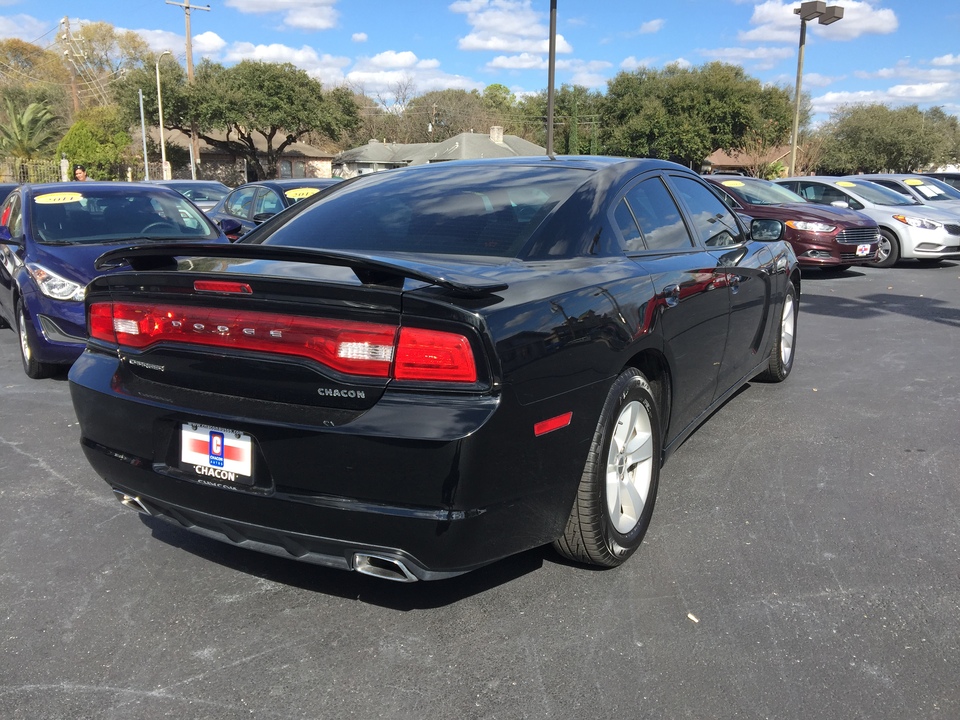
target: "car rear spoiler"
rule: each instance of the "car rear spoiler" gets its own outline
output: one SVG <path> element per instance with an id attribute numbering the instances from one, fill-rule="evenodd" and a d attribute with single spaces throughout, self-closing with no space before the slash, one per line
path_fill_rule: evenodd
<path id="1" fill-rule="evenodd" d="M 108 251 L 96 259 L 95 269 L 108 270 L 127 265 L 136 271 L 175 269 L 174 258 L 183 257 L 228 258 L 233 259 L 279 261 L 350 267 L 361 283 L 401 287 L 405 278 L 417 280 L 449 289 L 462 295 L 477 296 L 492 294 L 506 289 L 508 284 L 425 264 L 373 257 L 359 253 L 337 252 L 312 248 L 239 244 L 179 243 L 127 247 Z"/>

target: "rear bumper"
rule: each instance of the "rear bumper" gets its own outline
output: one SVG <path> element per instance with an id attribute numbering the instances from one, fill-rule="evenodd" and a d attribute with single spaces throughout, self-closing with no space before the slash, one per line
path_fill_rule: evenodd
<path id="1" fill-rule="evenodd" d="M 136 500 L 151 515 L 202 535 L 265 553 L 341 569 L 362 571 L 365 556 L 401 563 L 416 579 L 431 580 L 457 575 L 518 552 L 549 543 L 562 533 L 583 470 L 594 417 L 536 439 L 517 430 L 517 414 L 539 418 L 550 409 L 524 405 L 504 414 L 498 404 L 482 422 L 446 437 L 438 437 L 436 418 L 418 423 L 418 408 L 410 408 L 394 420 L 405 428 L 406 437 L 375 435 L 373 430 L 388 431 L 389 417 L 374 418 L 376 408 L 350 423 L 334 428 L 255 422 L 242 417 L 216 418 L 217 424 L 251 434 L 257 444 L 258 461 L 270 479 L 246 489 L 188 476 L 177 467 L 179 423 L 209 419 L 143 399 L 126 397 L 111 385 L 116 359 L 86 353 L 70 372 L 71 392 L 81 427 L 83 452 L 93 467 L 114 490 Z"/>

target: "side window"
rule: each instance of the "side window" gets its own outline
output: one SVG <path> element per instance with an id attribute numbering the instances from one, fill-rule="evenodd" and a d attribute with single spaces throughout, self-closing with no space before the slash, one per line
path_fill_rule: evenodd
<path id="1" fill-rule="evenodd" d="M 2 224 L 7 226 L 10 232 L 11 237 L 18 237 L 23 234 L 22 225 L 22 215 L 19 194 L 12 193 L 8 201 L 3 208 L 1 217 Z"/>
<path id="2" fill-rule="evenodd" d="M 734 215 L 708 188 L 695 179 L 678 176 L 670 177 L 691 213 L 694 226 L 705 246 L 710 247 L 726 247 L 743 242 L 744 238 Z"/>
<path id="3" fill-rule="evenodd" d="M 252 187 L 238 189 L 230 195 L 224 206 L 227 213 L 238 217 L 247 218 L 249 214 L 251 203 L 258 188 Z"/>
<path id="4" fill-rule="evenodd" d="M 625 252 L 633 252 L 641 250 L 645 248 L 640 230 L 636 220 L 625 199 L 622 199 L 618 204 L 614 212 L 614 218 L 624 240 L 624 248 Z"/>
<path id="5" fill-rule="evenodd" d="M 274 190 L 266 189 L 258 196 L 254 212 L 254 216 L 264 213 L 268 213 L 275 214 L 284 209 L 284 205 L 279 195 Z"/>
<path id="6" fill-rule="evenodd" d="M 639 183 L 627 192 L 621 204 L 632 215 L 642 234 L 642 240 L 638 237 L 634 243 L 635 247 L 626 247 L 625 251 L 642 249 L 657 250 L 685 250 L 694 246 L 675 201 L 660 178 L 653 178 Z M 624 212 L 619 206 L 614 213 L 619 226 L 624 218 Z"/>

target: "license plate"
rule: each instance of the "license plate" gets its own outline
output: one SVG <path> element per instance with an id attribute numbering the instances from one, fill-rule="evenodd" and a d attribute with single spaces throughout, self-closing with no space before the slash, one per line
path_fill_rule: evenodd
<path id="1" fill-rule="evenodd" d="M 868 244 L 862 244 L 857 246 L 856 255 L 859 257 L 869 256 L 871 253 L 871 246 Z"/>
<path id="2" fill-rule="evenodd" d="M 234 484 L 252 485 L 254 481 L 252 473 L 252 437 L 243 433 L 227 429 L 191 423 L 182 423 L 181 428 L 181 445 L 180 458 L 182 470 L 212 481 Z"/>

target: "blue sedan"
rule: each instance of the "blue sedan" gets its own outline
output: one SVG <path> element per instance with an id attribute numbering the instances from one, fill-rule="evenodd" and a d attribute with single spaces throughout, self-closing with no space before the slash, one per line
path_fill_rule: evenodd
<path id="1" fill-rule="evenodd" d="M 87 335 L 83 302 L 86 284 L 101 272 L 94 269 L 94 260 L 108 250 L 123 246 L 172 241 L 227 242 L 226 238 L 203 213 L 176 191 L 164 187 L 142 184 L 96 182 L 23 185 L 10 193 L 0 208 L 0 327 L 12 327 L 19 333 L 23 367 L 30 378 L 48 377 L 71 363 L 84 351 Z"/>
<path id="2" fill-rule="evenodd" d="M 236 188 L 223 198 L 211 209 L 206 212 L 219 225 L 230 240 L 235 240 L 254 229 L 267 219 L 298 202 L 342 181 L 340 178 L 301 178 L 295 179 L 266 180 L 244 184 Z"/>

